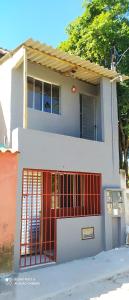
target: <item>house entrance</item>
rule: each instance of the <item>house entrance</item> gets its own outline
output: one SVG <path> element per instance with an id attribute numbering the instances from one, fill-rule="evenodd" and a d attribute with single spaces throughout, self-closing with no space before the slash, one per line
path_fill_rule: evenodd
<path id="1" fill-rule="evenodd" d="M 20 267 L 22 268 L 42 264 L 46 264 L 56 262 L 56 219 L 59 218 L 76 217 L 87 216 L 100 215 L 101 178 L 101 174 L 87 173 L 78 173 L 54 171 L 37 170 L 23 169 L 22 188 L 21 218 L 20 256 Z"/>
<path id="2" fill-rule="evenodd" d="M 20 267 L 24 267 L 48 263 L 56 261 L 56 231 L 55 212 L 55 208 L 51 209 L 51 174 L 48 172 L 42 173 L 44 172 L 33 170 L 23 170 L 22 201 L 21 224 L 21 235 L 20 258 Z"/>

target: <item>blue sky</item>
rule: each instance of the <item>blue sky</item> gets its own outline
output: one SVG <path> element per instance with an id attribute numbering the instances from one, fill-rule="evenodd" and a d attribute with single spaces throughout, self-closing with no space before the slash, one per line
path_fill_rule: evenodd
<path id="1" fill-rule="evenodd" d="M 42 42 L 44 42 L 55 47 L 62 41 L 66 38 L 65 29 L 68 24 L 78 16 L 82 14 L 83 10 L 82 5 L 83 0 L 3 0 L 0 4 L 0 47 L 2 47 L 10 50 L 14 48 L 25 40 L 31 37 Z"/>

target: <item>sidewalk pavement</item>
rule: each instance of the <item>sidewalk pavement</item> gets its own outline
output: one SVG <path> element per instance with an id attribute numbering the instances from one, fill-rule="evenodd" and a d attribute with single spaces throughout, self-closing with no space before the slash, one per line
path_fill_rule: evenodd
<path id="1" fill-rule="evenodd" d="M 117 274 L 129 271 L 129 247 L 120 247 L 122 248 L 114 249 L 109 251 L 103 252 L 93 257 L 86 258 L 58 265 L 54 265 L 44 268 L 45 267 L 34 269 L 30 269 L 26 271 L 16 274 L 12 277 L 1 277 L 0 282 L 0 300 L 30 300 L 42 300 L 59 299 L 61 295 L 66 295 L 71 291 L 87 284 L 97 281 L 109 278 Z"/>

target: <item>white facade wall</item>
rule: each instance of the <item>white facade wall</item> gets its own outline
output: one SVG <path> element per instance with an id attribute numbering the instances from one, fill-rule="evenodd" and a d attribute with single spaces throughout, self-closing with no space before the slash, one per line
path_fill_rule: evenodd
<path id="1" fill-rule="evenodd" d="M 8 146 L 10 143 L 10 131 L 11 113 L 10 115 L 11 109 L 11 65 L 10 60 L 8 60 L 2 65 L 0 65 L 0 144 L 4 144 L 5 140 Z"/>
<path id="2" fill-rule="evenodd" d="M 19 66 L 21 67 L 12 70 L 12 76 L 11 93 L 11 133 L 13 129 L 19 127 L 23 127 L 23 65 Z"/>

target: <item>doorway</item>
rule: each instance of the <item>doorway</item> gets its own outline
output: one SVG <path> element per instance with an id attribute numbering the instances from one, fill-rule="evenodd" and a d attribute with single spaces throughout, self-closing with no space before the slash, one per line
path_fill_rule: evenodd
<path id="1" fill-rule="evenodd" d="M 41 264 L 51 263 L 56 261 L 56 228 L 55 209 L 51 209 L 51 176 L 50 172 L 44 173 L 40 171 L 32 170 L 23 170 L 22 187 L 22 197 L 21 214 L 21 218 L 20 257 L 20 267 L 26 267 Z"/>

